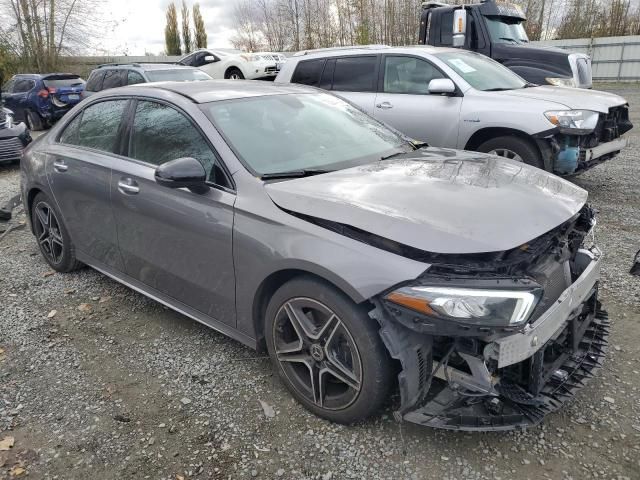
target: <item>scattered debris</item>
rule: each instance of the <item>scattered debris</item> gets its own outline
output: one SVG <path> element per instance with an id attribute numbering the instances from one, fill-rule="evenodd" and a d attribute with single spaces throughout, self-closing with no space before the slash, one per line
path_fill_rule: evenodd
<path id="1" fill-rule="evenodd" d="M 1 440 L 0 441 L 0 451 L 7 451 L 14 446 L 15 440 L 15 438 L 11 436 L 8 436 Z"/>
<path id="2" fill-rule="evenodd" d="M 80 311 L 84 313 L 88 313 L 92 311 L 92 307 L 91 304 L 86 303 L 82 303 L 76 308 Z"/>
<path id="3" fill-rule="evenodd" d="M 191 403 L 191 400 L 189 398 L 185 397 L 182 397 L 180 401 L 183 405 L 187 405 Z"/>
<path id="4" fill-rule="evenodd" d="M 267 418 L 274 418 L 275 416 L 275 412 L 274 408 L 265 402 L 261 400 L 258 400 L 262 408 L 264 413 Z"/>
<path id="5" fill-rule="evenodd" d="M 129 423 L 131 420 L 131 418 L 127 416 L 121 414 L 117 414 L 113 417 L 116 421 L 124 423 Z"/>
<path id="6" fill-rule="evenodd" d="M 50 276 L 55 275 L 56 272 L 53 270 L 49 270 L 51 271 L 44 272 L 42 275 L 43 278 L 46 278 Z"/>
<path id="7" fill-rule="evenodd" d="M 57 315 L 57 310 L 53 309 L 55 310 L 52 310 L 48 313 L 47 318 L 51 318 L 55 317 L 56 313 Z"/>

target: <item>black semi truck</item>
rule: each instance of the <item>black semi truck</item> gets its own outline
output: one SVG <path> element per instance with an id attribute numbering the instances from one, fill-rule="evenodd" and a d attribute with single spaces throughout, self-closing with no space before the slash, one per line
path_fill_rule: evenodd
<path id="1" fill-rule="evenodd" d="M 486 0 L 481 2 L 455 6 L 437 2 L 427 2 L 422 4 L 419 44 L 462 48 L 483 54 L 503 64 L 528 81 L 540 85 L 546 84 L 584 88 L 592 88 L 592 71 L 591 60 L 588 55 L 568 52 L 558 48 L 531 46 L 523 25 L 526 20 L 524 12 L 518 5 L 492 0 Z"/>

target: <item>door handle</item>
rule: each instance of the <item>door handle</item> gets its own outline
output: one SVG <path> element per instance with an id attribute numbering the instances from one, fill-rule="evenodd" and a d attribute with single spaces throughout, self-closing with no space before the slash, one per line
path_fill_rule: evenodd
<path id="1" fill-rule="evenodd" d="M 135 194 L 139 193 L 139 187 L 137 183 L 133 179 L 129 178 L 122 178 L 118 183 L 118 189 L 121 193 L 126 194 Z"/>
<path id="2" fill-rule="evenodd" d="M 58 172 L 65 172 L 68 170 L 68 166 L 62 161 L 56 160 L 58 161 L 54 161 L 53 165 L 55 170 Z"/>
<path id="3" fill-rule="evenodd" d="M 393 106 L 390 102 L 386 101 L 381 103 L 376 104 L 376 107 L 380 109 L 389 109 L 393 108 Z"/>

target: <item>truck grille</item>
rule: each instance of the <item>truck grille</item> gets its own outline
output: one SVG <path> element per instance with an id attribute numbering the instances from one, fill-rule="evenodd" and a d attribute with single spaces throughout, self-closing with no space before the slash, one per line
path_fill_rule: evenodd
<path id="1" fill-rule="evenodd" d="M 22 142 L 16 137 L 12 137 L 5 139 L 0 139 L 0 162 L 20 160 L 23 148 Z"/>

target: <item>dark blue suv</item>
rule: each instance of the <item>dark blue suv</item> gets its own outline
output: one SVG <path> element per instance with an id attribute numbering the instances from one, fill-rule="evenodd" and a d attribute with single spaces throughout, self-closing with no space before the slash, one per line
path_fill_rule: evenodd
<path id="1" fill-rule="evenodd" d="M 15 121 L 24 121 L 31 130 L 41 130 L 48 127 L 61 117 L 81 100 L 81 94 L 84 89 L 85 82 L 79 75 L 64 73 L 53 73 L 51 74 L 19 74 L 12 77 L 2 88 L 1 95 L 4 105 L 14 112 Z"/>

